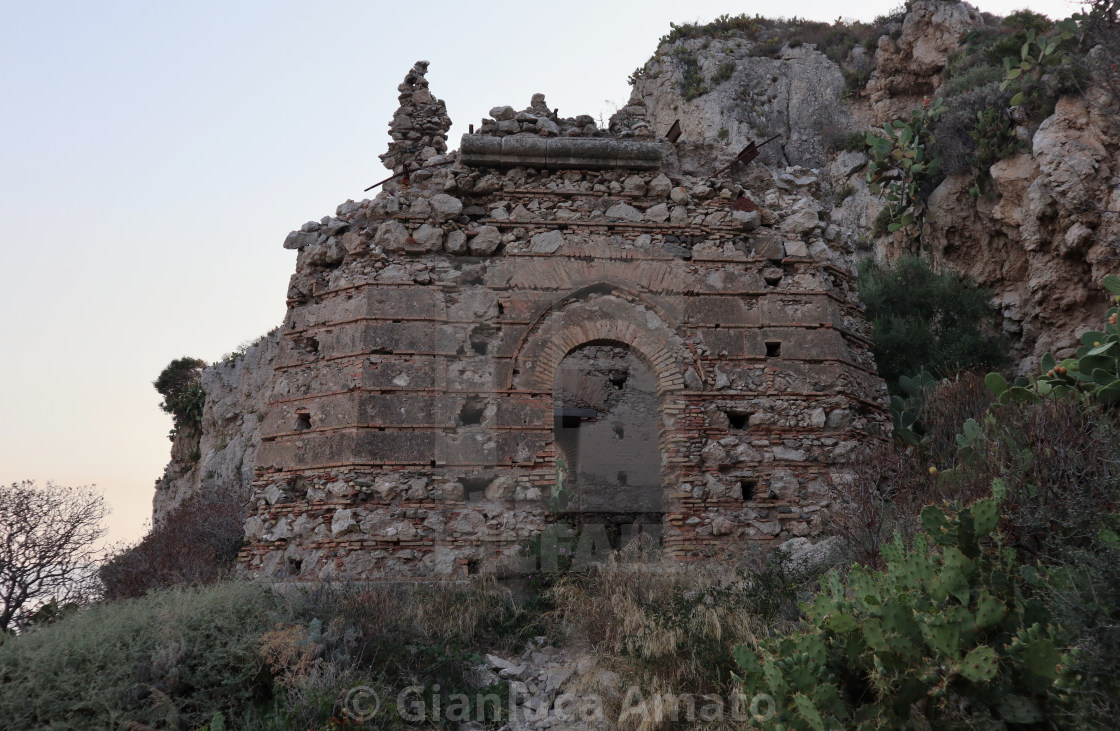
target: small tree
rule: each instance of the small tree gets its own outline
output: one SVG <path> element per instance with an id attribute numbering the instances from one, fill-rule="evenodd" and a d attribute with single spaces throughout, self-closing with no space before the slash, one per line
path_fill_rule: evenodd
<path id="1" fill-rule="evenodd" d="M 96 542 L 106 533 L 101 524 L 109 512 L 102 495 L 89 486 L 65 487 L 49 483 L 41 488 L 32 480 L 0 487 L 0 632 L 19 626 L 41 605 L 52 601 L 59 605 L 81 598 L 97 557 Z"/>
<path id="2" fill-rule="evenodd" d="M 185 357 L 173 360 L 160 374 L 153 384 L 164 400 L 160 405 L 163 410 L 174 417 L 172 436 L 180 429 L 187 425 L 198 426 L 201 422 L 205 396 L 201 382 L 201 371 L 207 366 L 206 362 L 195 358 Z"/>
<path id="3" fill-rule="evenodd" d="M 899 378 L 904 375 L 913 375 L 925 369 L 938 376 L 977 366 L 998 366 L 1006 359 L 1006 349 L 999 334 L 999 313 L 990 303 L 990 293 L 949 272 L 935 273 L 924 260 L 906 256 L 888 267 L 867 259 L 861 266 L 859 274 L 859 292 L 874 330 L 873 352 L 881 375 L 893 392 L 897 392 Z"/>

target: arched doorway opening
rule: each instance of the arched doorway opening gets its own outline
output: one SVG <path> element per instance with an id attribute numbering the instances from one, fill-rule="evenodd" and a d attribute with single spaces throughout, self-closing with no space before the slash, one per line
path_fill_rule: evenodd
<path id="1" fill-rule="evenodd" d="M 641 532 L 658 537 L 665 509 L 660 443 L 659 400 L 656 375 L 627 345 L 614 341 L 596 341 L 580 346 L 566 354 L 555 372 L 553 392 L 555 437 L 558 470 L 571 497 L 564 513 L 579 529 L 592 525 L 602 525 L 613 547 L 619 547 Z"/>

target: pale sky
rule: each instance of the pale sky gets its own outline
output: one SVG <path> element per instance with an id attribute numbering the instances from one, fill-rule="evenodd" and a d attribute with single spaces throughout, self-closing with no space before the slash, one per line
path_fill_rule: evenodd
<path id="1" fill-rule="evenodd" d="M 234 2 L 0 2 L 0 175 L 0 484 L 24 479 L 99 486 L 114 509 L 109 522 L 112 540 L 136 540 L 150 521 L 153 485 L 169 458 L 170 422 L 151 383 L 170 359 L 186 355 L 212 361 L 279 324 L 296 253 L 281 248 L 286 234 L 308 220 L 319 219 L 388 174 L 376 156 L 387 149 L 387 125 L 396 107 L 397 85 L 415 60 L 428 59 L 431 91 L 446 102 L 453 124 L 449 145 L 496 104 L 525 108 L 536 91 L 564 116 L 608 114 L 630 95 L 625 78 L 650 56 L 671 22 L 709 21 L 722 13 L 794 14 L 813 20 L 872 19 L 900 4 L 892 0 L 843 5 L 819 0 L 790 4 L 663 0 L 588 3 L 460 2 Z M 1066 0 L 1031 1 L 1028 6 L 1058 19 L 1078 9 Z M 1024 2 L 979 2 L 980 9 L 1005 16 Z"/>

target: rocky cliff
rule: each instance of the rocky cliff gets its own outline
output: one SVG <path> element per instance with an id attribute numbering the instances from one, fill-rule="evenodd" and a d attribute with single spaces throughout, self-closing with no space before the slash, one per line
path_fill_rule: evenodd
<path id="1" fill-rule="evenodd" d="M 827 189 L 821 216 L 838 237 L 849 238 L 857 255 L 891 259 L 908 251 L 924 250 L 939 265 L 968 276 L 993 291 L 1021 371 L 1029 371 L 1045 351 L 1068 356 L 1081 333 L 1093 328 L 1107 307 L 1098 282 L 1116 267 L 1120 205 L 1116 101 L 1091 70 L 1061 90 L 1045 118 L 1027 119 L 1026 106 L 1012 107 L 997 83 L 1004 75 L 993 59 L 1000 38 L 1038 21 L 1022 14 L 1004 22 L 965 3 L 917 0 L 904 15 L 851 26 L 759 21 L 675 29 L 636 76 L 635 91 L 646 101 L 659 132 L 679 118 L 685 139 L 706 140 L 718 160 L 728 159 L 749 142 L 780 133 L 780 144 L 764 149 L 761 160 L 771 167 L 794 163 L 809 167 Z M 951 169 L 928 195 L 921 237 L 871 233 L 884 201 L 870 193 L 865 178 L 866 155 L 849 137 L 901 118 L 940 95 L 967 120 L 987 105 L 1010 118 L 1021 152 L 984 166 L 985 194 L 975 197 L 976 173 Z M 966 147 L 957 156 L 970 160 L 968 133 L 944 125 L 937 131 L 946 147 Z M 1103 54 L 1100 47 L 1089 50 L 1088 58 Z M 984 50 L 993 58 L 975 60 Z"/>
<path id="2" fill-rule="evenodd" d="M 153 523 L 159 524 L 167 513 L 189 496 L 210 491 L 234 491 L 248 495 L 260 439 L 260 422 L 273 387 L 274 374 L 273 365 L 280 339 L 278 330 L 267 335 L 240 353 L 232 355 L 202 371 L 202 384 L 206 398 L 200 427 L 184 427 L 173 438 L 171 459 L 161 479 L 157 481 L 153 504 Z"/>

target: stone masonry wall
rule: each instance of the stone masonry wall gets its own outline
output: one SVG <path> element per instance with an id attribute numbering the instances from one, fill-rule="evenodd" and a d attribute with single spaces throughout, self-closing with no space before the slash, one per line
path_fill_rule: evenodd
<path id="1" fill-rule="evenodd" d="M 535 132 L 510 130 L 503 160 L 490 167 L 464 165 L 456 153 L 422 155 L 417 169 L 385 185 L 375 200 L 343 203 L 335 216 L 293 232 L 285 245 L 299 250 L 277 362 L 273 396 L 264 419 L 243 567 L 259 577 L 453 577 L 511 566 L 523 544 L 554 520 L 545 505 L 557 482 L 553 396 L 558 366 L 567 355 L 588 344 L 624 347 L 653 372 L 660 412 L 658 431 L 665 510 L 660 531 L 666 553 L 687 560 L 728 544 L 771 543 L 824 530 L 835 470 L 857 445 L 888 433 L 884 390 L 868 351 L 868 336 L 843 253 L 830 246 L 813 193 L 816 178 L 799 169 L 787 170 L 780 188 L 752 189 L 772 179 L 739 170 L 712 181 L 680 175 L 672 146 L 660 144 L 658 169 L 525 167 L 516 163 L 518 137 L 530 149 L 553 131 L 546 124 Z M 626 118 L 595 137 L 609 146 L 640 135 L 641 109 L 628 109 Z M 543 100 L 513 118 L 547 118 Z M 498 107 L 486 129 L 496 130 L 507 112 Z"/>

